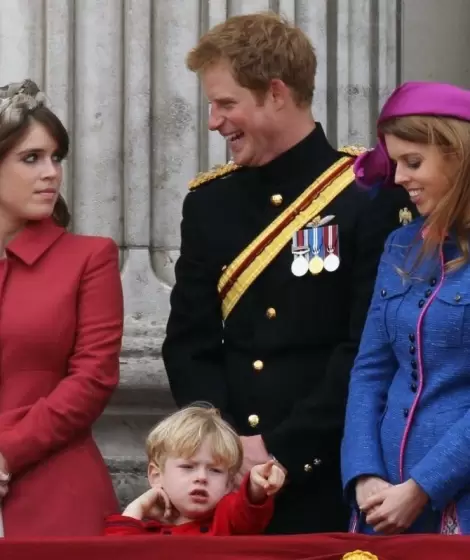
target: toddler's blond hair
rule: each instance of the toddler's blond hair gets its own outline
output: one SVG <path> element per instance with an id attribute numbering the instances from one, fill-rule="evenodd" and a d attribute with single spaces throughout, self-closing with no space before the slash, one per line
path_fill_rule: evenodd
<path id="1" fill-rule="evenodd" d="M 182 457 L 189 459 L 194 455 L 205 440 L 209 440 L 214 461 L 228 469 L 230 477 L 234 477 L 241 467 L 243 456 L 243 450 L 240 438 L 228 423 L 222 419 L 216 408 L 194 404 L 184 408 L 172 414 L 155 426 L 147 437 L 146 448 L 149 461 L 154 463 L 160 470 L 164 471 L 165 461 L 169 456 Z"/>

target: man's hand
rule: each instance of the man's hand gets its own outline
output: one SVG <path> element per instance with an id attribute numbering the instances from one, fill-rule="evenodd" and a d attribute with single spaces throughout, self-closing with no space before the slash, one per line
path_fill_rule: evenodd
<path id="1" fill-rule="evenodd" d="M 169 521 L 175 517 L 177 513 L 164 489 L 160 486 L 155 486 L 150 489 L 128 505 L 122 515 L 132 517 L 139 520 L 146 518 L 151 518 L 160 521 Z"/>
<path id="2" fill-rule="evenodd" d="M 414 480 L 410 479 L 404 483 L 389 487 L 373 495 L 367 499 L 364 505 L 364 510 L 369 512 L 366 518 L 366 522 L 374 527 L 375 531 L 390 535 L 400 533 L 409 528 L 423 510 L 429 499 L 428 496 Z"/>
<path id="3" fill-rule="evenodd" d="M 254 503 L 258 503 L 264 501 L 266 497 L 276 494 L 283 486 L 285 479 L 285 473 L 280 467 L 276 465 L 275 461 L 271 459 L 267 462 L 263 464 L 254 466 L 250 472 L 249 492 L 250 500 Z"/>

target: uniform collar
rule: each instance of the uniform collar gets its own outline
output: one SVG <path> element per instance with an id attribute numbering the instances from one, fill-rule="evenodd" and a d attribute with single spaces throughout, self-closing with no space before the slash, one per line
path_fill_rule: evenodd
<path id="1" fill-rule="evenodd" d="M 57 239 L 65 233 L 65 229 L 57 225 L 52 218 L 35 221 L 30 221 L 23 229 L 6 247 L 6 253 L 14 255 L 28 265 L 34 264 L 51 246 Z"/>
<path id="2" fill-rule="evenodd" d="M 305 169 L 305 162 L 310 162 L 312 171 L 316 173 L 321 173 L 329 162 L 337 159 L 336 152 L 329 143 L 322 128 L 321 124 L 317 122 L 314 130 L 310 133 L 298 143 L 275 159 L 264 165 L 256 168 L 257 172 L 262 180 L 277 183 L 281 183 L 290 178 L 297 173 Z M 320 168 L 312 169 L 316 165 Z"/>

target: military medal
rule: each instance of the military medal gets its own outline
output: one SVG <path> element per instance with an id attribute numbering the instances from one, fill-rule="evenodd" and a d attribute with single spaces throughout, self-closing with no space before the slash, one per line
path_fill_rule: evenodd
<path id="1" fill-rule="evenodd" d="M 309 230 L 309 245 L 311 252 L 311 258 L 309 264 L 309 270 L 313 275 L 317 275 L 323 270 L 324 266 L 323 260 L 320 255 L 322 247 L 322 241 L 323 235 L 322 228 L 314 227 Z"/>
<path id="2" fill-rule="evenodd" d="M 326 271 L 331 272 L 336 271 L 339 267 L 340 263 L 339 252 L 338 225 L 330 225 L 325 228 L 325 243 L 327 255 L 324 261 L 324 267 Z"/>
<path id="3" fill-rule="evenodd" d="M 307 230 L 301 230 L 293 234 L 292 245 L 292 251 L 294 258 L 291 267 L 292 274 L 297 277 L 305 276 L 309 269 L 308 259 L 307 258 L 309 251 L 307 240 Z"/>

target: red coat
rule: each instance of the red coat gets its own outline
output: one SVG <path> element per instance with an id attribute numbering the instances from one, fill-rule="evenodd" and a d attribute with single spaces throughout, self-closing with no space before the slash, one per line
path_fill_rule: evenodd
<path id="1" fill-rule="evenodd" d="M 249 476 L 246 476 L 238 492 L 232 492 L 224 496 L 210 516 L 179 525 L 163 524 L 157 521 L 142 521 L 122 515 L 111 515 L 106 521 L 105 535 L 142 535 L 151 533 L 164 535 L 215 536 L 262 534 L 272 517 L 274 504 L 272 497 L 267 498 L 262 504 L 254 504 L 249 501 L 247 492 Z"/>
<path id="2" fill-rule="evenodd" d="M 119 361 L 123 324 L 123 302 L 116 244 L 111 239 L 74 235 L 57 226 L 50 219 L 29 224 L 6 248 L 7 258 L 0 260 L 0 451 L 6 459 L 12 476 L 9 493 L 2 503 L 5 537 L 81 536 L 102 534 L 104 516 L 119 510 L 107 469 L 91 435 L 92 424 L 101 414 L 118 383 Z"/>

